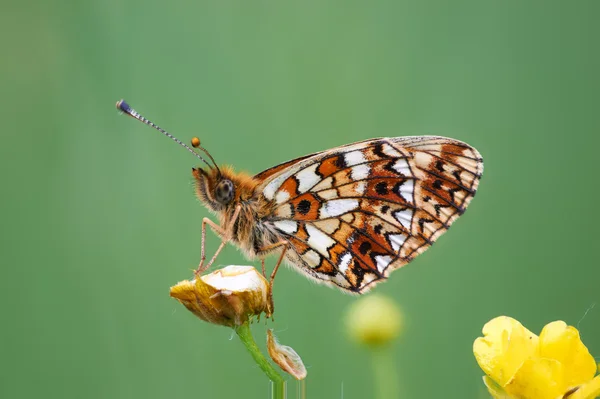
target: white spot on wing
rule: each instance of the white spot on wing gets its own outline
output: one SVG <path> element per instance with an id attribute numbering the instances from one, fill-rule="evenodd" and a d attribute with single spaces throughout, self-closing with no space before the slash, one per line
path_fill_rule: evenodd
<path id="1" fill-rule="evenodd" d="M 414 180 L 410 179 L 408 179 L 401 185 L 399 189 L 399 193 L 406 201 L 410 202 L 414 202 Z"/>
<path id="2" fill-rule="evenodd" d="M 321 258 L 319 254 L 313 250 L 308 250 L 305 254 L 301 255 L 304 260 L 308 265 L 308 266 L 313 268 L 319 266 L 320 262 L 321 262 Z"/>
<path id="3" fill-rule="evenodd" d="M 362 151 L 359 150 L 355 151 L 349 152 L 344 155 L 344 158 L 346 165 L 351 166 L 359 164 L 366 162 L 366 160 Z"/>
<path id="4" fill-rule="evenodd" d="M 362 181 L 358 183 L 355 188 L 358 194 L 363 195 L 366 189 L 366 182 L 364 181 Z"/>
<path id="5" fill-rule="evenodd" d="M 407 160 L 403 159 L 398 159 L 392 166 L 393 169 L 402 174 L 406 176 L 411 176 L 411 174 L 409 166 Z"/>
<path id="6" fill-rule="evenodd" d="M 330 256 L 328 250 L 328 248 L 332 247 L 336 242 L 330 237 L 312 225 L 307 223 L 306 230 L 309 236 L 307 243 L 311 247 L 328 259 Z"/>
<path id="7" fill-rule="evenodd" d="M 358 208 L 360 202 L 356 199 L 338 199 L 325 202 L 321 207 L 319 213 L 319 218 L 324 218 L 335 217 L 346 213 Z"/>
<path id="8" fill-rule="evenodd" d="M 394 216 L 397 221 L 401 223 L 401 225 L 410 231 L 411 227 L 412 220 L 413 214 L 413 210 L 411 209 L 406 209 L 404 210 L 398 211 L 394 213 Z"/>
<path id="9" fill-rule="evenodd" d="M 298 223 L 294 221 L 290 220 L 282 220 L 280 221 L 275 221 L 274 224 L 276 228 L 288 234 L 293 234 L 297 232 L 298 228 Z"/>
<path id="10" fill-rule="evenodd" d="M 375 274 L 371 273 L 368 273 L 364 275 L 364 277 L 361 286 L 364 286 L 376 279 L 377 276 Z"/>
<path id="11" fill-rule="evenodd" d="M 391 263 L 392 257 L 387 255 L 383 256 L 384 255 L 378 255 L 380 256 L 375 256 L 374 258 L 377 264 L 377 268 L 380 273 L 383 273 L 386 267 Z"/>
<path id="12" fill-rule="evenodd" d="M 391 234 L 388 236 L 391 243 L 393 249 L 397 252 L 399 251 L 401 247 L 404 243 L 407 237 L 405 235 L 401 234 Z"/>
<path id="13" fill-rule="evenodd" d="M 350 287 L 350 283 L 348 282 L 343 274 L 339 273 L 338 273 L 332 278 L 327 277 L 329 279 L 339 286 L 346 288 Z"/>
<path id="14" fill-rule="evenodd" d="M 291 218 L 292 216 L 292 206 L 289 204 L 285 204 L 283 205 L 278 207 L 275 212 L 275 215 L 279 217 L 286 218 Z"/>
<path id="15" fill-rule="evenodd" d="M 275 196 L 276 203 L 279 204 L 286 202 L 290 197 L 290 195 L 287 190 L 282 190 L 278 192 L 277 193 Z"/>
<path id="16" fill-rule="evenodd" d="M 341 257 L 340 262 L 338 266 L 338 269 L 340 273 L 346 273 L 346 271 L 352 258 L 352 256 L 350 253 L 346 253 Z"/>
<path id="17" fill-rule="evenodd" d="M 365 164 L 363 164 L 352 167 L 351 172 L 351 178 L 356 181 L 365 179 L 369 177 L 370 169 L 369 165 Z"/>
<path id="18" fill-rule="evenodd" d="M 393 158 L 401 157 L 402 155 L 395 149 L 391 146 L 387 144 L 384 144 L 383 147 L 382 151 L 384 154 L 389 156 Z"/>
<path id="19" fill-rule="evenodd" d="M 321 180 L 320 176 L 316 174 L 316 170 L 319 165 L 318 163 L 302 170 L 296 174 L 296 179 L 297 177 L 299 183 L 298 186 L 298 192 L 303 193 L 309 189 L 314 186 Z"/>
<path id="20" fill-rule="evenodd" d="M 290 170 L 288 173 L 285 173 L 275 178 L 264 188 L 263 193 L 266 198 L 270 200 L 273 200 L 275 193 L 280 187 L 284 182 L 292 173 Z"/>

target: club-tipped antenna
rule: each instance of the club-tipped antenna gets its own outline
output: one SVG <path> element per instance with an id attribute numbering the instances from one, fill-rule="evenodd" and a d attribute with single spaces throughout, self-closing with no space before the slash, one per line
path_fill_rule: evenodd
<path id="1" fill-rule="evenodd" d="M 157 130 L 166 136 L 173 140 L 180 145 L 185 148 L 199 159 L 203 161 L 210 169 L 214 167 L 208 162 L 199 154 L 187 145 L 180 140 L 149 120 L 144 117 L 128 105 L 124 100 L 119 100 L 116 104 L 117 109 L 130 116 Z M 199 139 L 198 142 L 198 147 L 210 158 L 214 165 L 220 175 L 220 170 L 212 157 L 205 149 L 199 146 Z"/>
<path id="2" fill-rule="evenodd" d="M 218 170 L 220 175 L 220 170 L 214 159 L 210 153 L 204 148 L 201 145 L 199 138 L 195 137 L 193 137 L 191 141 L 192 147 L 197 148 L 204 152 L 210 159 L 214 165 L 214 167 Z"/>

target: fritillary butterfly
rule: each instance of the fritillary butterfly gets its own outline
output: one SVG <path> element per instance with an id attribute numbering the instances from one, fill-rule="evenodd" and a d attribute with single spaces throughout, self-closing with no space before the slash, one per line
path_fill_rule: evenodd
<path id="1" fill-rule="evenodd" d="M 435 136 L 381 138 L 345 145 L 292 160 L 266 170 L 254 176 L 235 172 L 231 168 L 218 166 L 195 137 L 192 144 L 211 160 L 207 162 L 201 155 L 143 117 L 122 100 L 116 104 L 119 110 L 156 128 L 192 152 L 206 164 L 207 168 L 192 168 L 197 195 L 206 207 L 218 215 L 219 225 L 204 217 L 202 225 L 202 254 L 198 272 L 208 268 L 225 245 L 230 242 L 241 248 L 247 257 L 262 259 L 275 251 L 281 254 L 272 275 L 272 279 L 283 259 L 305 275 L 317 281 L 355 293 L 363 293 L 388 277 L 390 272 L 404 266 L 434 243 L 465 210 L 476 192 L 483 169 L 483 160 L 476 149 L 458 140 Z M 223 240 L 209 263 L 204 264 L 206 225 L 210 226 Z"/>

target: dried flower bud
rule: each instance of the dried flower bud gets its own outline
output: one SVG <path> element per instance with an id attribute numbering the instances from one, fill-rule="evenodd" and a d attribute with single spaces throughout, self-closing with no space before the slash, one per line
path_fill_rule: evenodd
<path id="1" fill-rule="evenodd" d="M 253 316 L 258 316 L 264 312 L 270 317 L 269 310 L 268 289 L 268 281 L 252 266 L 228 266 L 224 268 L 192 280 L 181 281 L 170 289 L 170 296 L 175 298 L 199 318 L 211 323 L 231 327 L 240 325 L 247 321 Z"/>
<path id="2" fill-rule="evenodd" d="M 402 316 L 398 305 L 391 299 L 382 295 L 370 295 L 361 298 L 351 305 L 346 318 L 347 329 L 351 337 L 359 343 L 369 346 L 375 347 L 384 345 L 392 341 L 398 337 L 401 331 L 402 323 Z"/>
<path id="3" fill-rule="evenodd" d="M 279 344 L 276 338 L 275 338 L 271 329 L 267 330 L 267 347 L 269 354 L 273 361 L 281 367 L 281 369 L 288 373 L 298 380 L 303 380 L 307 375 L 306 369 L 299 355 L 291 347 Z"/>

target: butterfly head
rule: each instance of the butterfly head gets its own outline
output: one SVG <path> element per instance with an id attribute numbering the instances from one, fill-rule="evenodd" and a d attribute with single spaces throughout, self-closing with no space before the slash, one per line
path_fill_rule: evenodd
<path id="1" fill-rule="evenodd" d="M 229 169 L 224 169 L 223 172 L 219 169 L 213 168 L 206 170 L 202 168 L 192 168 L 192 174 L 196 183 L 196 189 L 198 197 L 210 210 L 217 211 L 221 211 L 225 209 L 235 201 L 236 195 L 236 186 L 231 178 Z"/>
<path id="2" fill-rule="evenodd" d="M 219 168 L 192 168 L 192 172 L 196 185 L 196 192 L 199 199 L 211 210 L 215 212 L 223 212 L 232 211 L 239 203 L 249 201 L 253 196 L 254 190 L 258 182 L 252 177 L 244 173 L 236 172 L 229 166 L 223 166 Z"/>
<path id="3" fill-rule="evenodd" d="M 223 168 L 219 168 L 208 151 L 200 146 L 200 140 L 194 136 L 191 142 L 192 146 L 204 152 L 211 160 L 213 164 L 211 165 L 207 163 L 209 169 L 197 168 L 192 168 L 192 174 L 196 182 L 197 195 L 202 202 L 212 210 L 217 212 L 225 210 L 235 202 L 237 192 L 236 187 L 239 182 L 239 176 L 235 174 L 231 168 L 227 167 Z"/>

